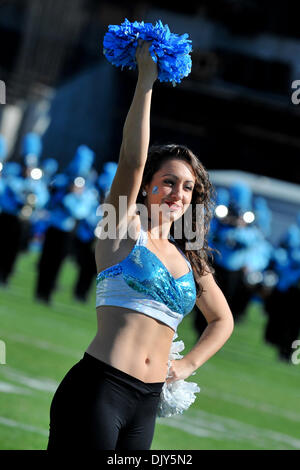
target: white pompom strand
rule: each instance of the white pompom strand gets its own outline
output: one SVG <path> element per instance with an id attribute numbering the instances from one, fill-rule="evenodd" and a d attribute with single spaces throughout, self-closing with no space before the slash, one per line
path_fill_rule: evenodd
<path id="1" fill-rule="evenodd" d="M 160 396 L 160 400 L 158 405 L 157 416 L 160 417 L 169 417 L 177 414 L 181 414 L 190 407 L 196 398 L 195 393 L 201 392 L 198 384 L 180 379 L 170 383 L 164 383 Z M 169 355 L 167 378 L 169 377 L 169 372 L 171 361 L 184 357 L 178 353 L 185 348 L 183 341 L 173 341 L 179 336 L 175 332 Z"/>

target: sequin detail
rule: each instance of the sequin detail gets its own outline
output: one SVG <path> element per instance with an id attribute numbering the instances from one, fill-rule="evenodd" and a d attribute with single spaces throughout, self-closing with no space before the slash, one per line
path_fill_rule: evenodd
<path id="1" fill-rule="evenodd" d="M 121 305 L 125 307 L 127 303 L 131 307 L 133 303 L 138 304 L 139 311 L 141 312 L 144 298 L 145 308 L 145 314 L 151 315 L 151 299 L 153 302 L 153 317 L 158 318 L 159 314 L 158 305 L 162 304 L 161 318 L 163 322 L 168 324 L 166 309 L 170 312 L 170 317 L 173 317 L 170 323 L 174 327 L 174 314 L 179 314 L 176 325 L 193 309 L 196 297 L 196 290 L 193 272 L 189 263 L 190 271 L 179 278 L 175 279 L 162 262 L 155 254 L 144 245 L 141 234 L 139 240 L 126 258 L 116 265 L 110 267 L 99 273 L 97 277 L 97 306 L 102 305 Z M 118 297 L 113 304 L 113 296 L 116 296 L 115 282 L 113 287 L 110 292 L 107 284 L 101 286 L 101 281 L 113 278 L 117 282 L 118 277 L 127 283 L 120 285 L 120 293 L 123 298 Z M 131 290 L 123 292 L 126 284 L 130 289 Z M 132 291 L 139 293 L 136 299 Z"/>
<path id="2" fill-rule="evenodd" d="M 106 277 L 114 277 L 122 275 L 128 286 L 139 292 L 143 293 L 157 301 L 161 302 L 168 306 L 171 310 L 185 315 L 191 311 L 195 302 L 195 289 L 192 272 L 190 271 L 176 280 L 153 253 L 144 246 L 135 246 L 131 253 L 122 262 L 103 271 L 97 277 L 97 284 Z"/>

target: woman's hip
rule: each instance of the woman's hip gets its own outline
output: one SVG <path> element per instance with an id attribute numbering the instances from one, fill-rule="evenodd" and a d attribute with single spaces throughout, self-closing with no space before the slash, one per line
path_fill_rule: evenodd
<path id="1" fill-rule="evenodd" d="M 87 399 L 107 399 L 107 394 L 115 392 L 120 396 L 129 397 L 133 400 L 138 400 L 150 396 L 159 396 L 165 382 L 146 383 L 94 357 L 85 352 L 83 358 L 69 370 L 60 383 L 52 400 L 61 401 L 63 406 L 69 406 L 74 404 L 81 409 Z"/>

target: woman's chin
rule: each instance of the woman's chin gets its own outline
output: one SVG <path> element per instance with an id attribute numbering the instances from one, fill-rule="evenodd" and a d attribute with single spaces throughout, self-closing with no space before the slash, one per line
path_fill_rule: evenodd
<path id="1" fill-rule="evenodd" d="M 163 219 L 165 221 L 173 221 L 179 219 L 182 215 L 182 210 L 180 209 L 176 210 L 169 210 L 164 214 Z"/>

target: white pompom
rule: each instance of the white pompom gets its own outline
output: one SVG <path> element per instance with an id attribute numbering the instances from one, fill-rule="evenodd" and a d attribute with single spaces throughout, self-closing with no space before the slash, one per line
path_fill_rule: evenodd
<path id="1" fill-rule="evenodd" d="M 180 414 L 189 408 L 196 398 L 195 393 L 200 392 L 200 387 L 195 383 L 186 381 L 181 379 L 170 383 L 164 383 L 160 396 L 160 400 L 158 405 L 157 416 L 160 417 L 169 417 L 173 415 Z M 178 337 L 176 332 L 170 349 L 168 364 L 168 369 L 167 378 L 169 375 L 169 371 L 172 360 L 179 359 L 184 357 L 178 353 L 185 348 L 183 341 L 174 342 L 174 339 Z"/>

